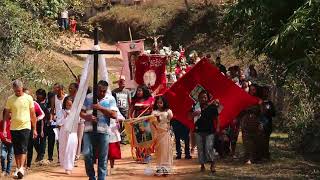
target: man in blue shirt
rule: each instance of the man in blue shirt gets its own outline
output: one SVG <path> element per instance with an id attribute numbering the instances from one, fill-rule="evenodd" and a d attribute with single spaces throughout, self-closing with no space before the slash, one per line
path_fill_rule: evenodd
<path id="1" fill-rule="evenodd" d="M 109 84 L 105 81 L 102 80 L 98 82 L 97 94 L 98 98 L 98 103 L 93 105 L 93 94 L 88 94 L 85 100 L 82 110 L 81 115 L 80 113 L 81 118 L 85 119 L 85 127 L 83 139 L 83 153 L 85 161 L 85 165 L 86 173 L 90 180 L 96 180 L 94 165 L 95 157 L 94 152 L 98 152 L 98 180 L 104 180 L 106 176 L 107 168 L 107 163 L 109 140 L 109 135 L 110 127 L 109 129 L 110 122 L 110 118 L 117 119 L 117 108 L 115 99 L 111 96 L 106 96 L 108 85 Z M 97 130 L 95 133 L 93 130 L 93 122 L 97 123 Z M 92 110 L 97 109 L 97 117 L 92 115 Z"/>

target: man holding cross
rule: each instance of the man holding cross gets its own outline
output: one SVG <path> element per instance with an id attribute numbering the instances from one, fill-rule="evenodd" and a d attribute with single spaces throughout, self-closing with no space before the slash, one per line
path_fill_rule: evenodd
<path id="1" fill-rule="evenodd" d="M 73 54 L 88 54 L 82 73 L 78 91 L 73 104 L 69 118 L 72 119 L 66 125 L 66 130 L 70 132 L 74 131 L 79 118 L 78 117 L 80 111 L 80 117 L 85 120 L 85 125 L 83 139 L 83 156 L 84 154 L 86 173 L 90 180 L 96 180 L 94 165 L 96 155 L 98 155 L 98 180 L 104 180 L 107 172 L 107 164 L 106 164 L 108 155 L 110 124 L 110 118 L 117 119 L 117 109 L 116 102 L 113 96 L 106 96 L 108 89 L 108 75 L 105 60 L 101 55 L 104 54 L 120 54 L 120 51 L 114 51 L 100 50 L 98 43 L 98 28 L 95 26 L 94 33 L 94 45 L 93 50 L 80 50 L 72 51 Z M 89 79 L 89 78 L 93 69 L 93 93 L 86 95 Z M 98 81 L 98 70 L 102 80 Z M 83 105 L 82 109 L 78 108 Z"/>
<path id="2" fill-rule="evenodd" d="M 106 165 L 108 155 L 109 137 L 108 131 L 110 123 L 110 118 L 117 119 L 117 108 L 115 99 L 111 96 L 106 96 L 108 85 L 106 81 L 100 80 L 98 84 L 97 92 L 98 102 L 97 104 L 93 104 L 93 94 L 88 94 L 86 98 L 80 115 L 85 121 L 85 127 L 83 139 L 84 144 L 83 149 L 83 153 L 85 161 L 85 165 L 87 176 L 89 176 L 89 180 L 96 180 L 94 168 L 95 154 L 98 153 L 98 180 L 104 180 L 106 176 L 107 168 L 107 163 Z M 92 111 L 93 109 L 97 110 L 97 116 L 92 115 Z M 96 122 L 96 132 L 93 127 Z"/>

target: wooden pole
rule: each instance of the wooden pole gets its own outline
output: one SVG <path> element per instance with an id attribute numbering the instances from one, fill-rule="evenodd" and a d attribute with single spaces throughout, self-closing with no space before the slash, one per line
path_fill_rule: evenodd
<path id="1" fill-rule="evenodd" d="M 129 33 L 131 43 L 133 40 L 131 30 L 130 26 L 129 29 Z"/>
<path id="2" fill-rule="evenodd" d="M 93 90 L 93 104 L 97 104 L 98 102 L 97 92 L 98 90 L 98 73 L 99 61 L 98 63 L 99 56 L 98 54 L 94 54 L 94 73 Z M 94 32 L 94 45 L 98 45 L 98 29 L 99 28 L 95 27 Z M 93 131 L 96 132 L 97 132 L 97 123 L 93 123 Z M 93 116 L 97 117 L 97 110 L 93 110 Z"/>

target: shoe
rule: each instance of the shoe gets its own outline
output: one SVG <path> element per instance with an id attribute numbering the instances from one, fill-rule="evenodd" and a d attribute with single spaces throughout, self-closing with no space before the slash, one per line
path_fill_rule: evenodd
<path id="1" fill-rule="evenodd" d="M 23 179 L 24 175 L 24 171 L 23 168 L 20 168 L 17 174 L 17 179 Z"/>
<path id="2" fill-rule="evenodd" d="M 184 158 L 186 159 L 192 159 L 192 156 L 189 155 Z"/>
<path id="3" fill-rule="evenodd" d="M 74 167 L 78 167 L 78 161 L 74 161 Z"/>
<path id="4" fill-rule="evenodd" d="M 71 175 L 73 173 L 69 170 L 67 170 L 65 171 L 67 175 Z"/>
<path id="5" fill-rule="evenodd" d="M 166 168 L 162 167 L 162 175 L 165 176 L 169 175 L 169 172 Z"/>
<path id="6" fill-rule="evenodd" d="M 17 167 L 15 171 L 13 174 L 13 175 L 16 179 L 18 176 L 19 169 Z"/>
<path id="7" fill-rule="evenodd" d="M 181 158 L 181 156 L 176 156 L 176 160 L 182 159 Z"/>
<path id="8" fill-rule="evenodd" d="M 205 166 L 201 166 L 200 171 L 201 172 L 205 172 L 206 171 Z"/>
<path id="9" fill-rule="evenodd" d="M 158 168 L 156 171 L 155 175 L 157 176 L 161 176 L 163 172 L 161 168 Z"/>
<path id="10" fill-rule="evenodd" d="M 2 177 L 6 176 L 6 172 L 2 172 L 0 175 L 0 177 Z"/>

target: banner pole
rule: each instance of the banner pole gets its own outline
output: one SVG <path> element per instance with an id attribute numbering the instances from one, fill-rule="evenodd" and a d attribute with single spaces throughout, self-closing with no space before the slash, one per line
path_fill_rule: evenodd
<path id="1" fill-rule="evenodd" d="M 131 30 L 130 26 L 129 29 L 129 33 L 131 43 L 133 40 Z"/>

